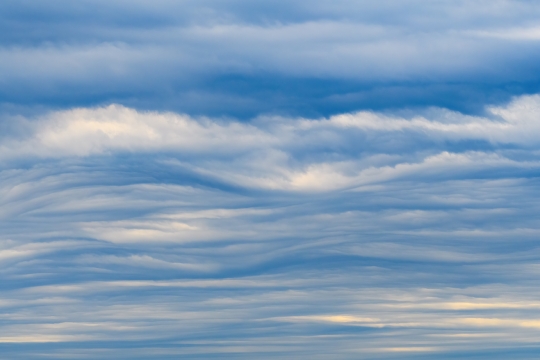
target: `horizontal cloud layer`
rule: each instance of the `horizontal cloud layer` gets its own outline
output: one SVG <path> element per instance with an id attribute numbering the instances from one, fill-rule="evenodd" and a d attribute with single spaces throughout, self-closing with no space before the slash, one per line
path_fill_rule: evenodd
<path id="1" fill-rule="evenodd" d="M 14 161 L 26 158 L 63 158 L 75 156 L 92 156 L 116 153 L 165 153 L 169 156 L 159 160 L 172 166 L 183 167 L 203 176 L 210 176 L 233 185 L 284 190 L 333 190 L 423 174 L 427 176 L 440 175 L 450 172 L 476 172 L 481 169 L 505 168 L 530 169 L 539 167 L 537 160 L 530 152 L 539 148 L 540 142 L 536 134 L 540 129 L 540 122 L 537 117 L 540 106 L 540 97 L 536 95 L 516 99 L 505 107 L 490 107 L 488 117 L 468 116 L 442 109 L 431 109 L 423 115 L 402 116 L 368 112 L 338 115 L 325 119 L 260 118 L 248 123 L 203 118 L 199 119 L 171 113 L 141 112 L 116 105 L 93 109 L 78 109 L 52 113 L 34 120 L 27 120 L 21 135 L 16 138 L 6 138 L 0 149 L 0 157 Z M 520 149 L 529 153 L 526 159 L 520 159 L 518 153 Z"/>
<path id="2" fill-rule="evenodd" d="M 377 112 L 362 111 L 318 118 L 261 116 L 248 122 L 164 112 L 146 112 L 117 105 L 44 112 L 34 116 L 4 116 L 0 141 L 0 253 L 2 328 L 0 349 L 11 358 L 164 358 L 191 357 L 273 358 L 279 356 L 301 358 L 453 358 L 471 354 L 481 358 L 535 358 L 540 319 L 536 282 L 538 266 L 540 142 L 538 138 L 540 95 L 518 97 L 509 103 L 488 108 L 481 117 L 438 108 Z"/>
<path id="3" fill-rule="evenodd" d="M 16 1 L 4 1 L 0 6 L 0 67 L 5 70 L 0 74 L 0 91 L 4 107 L 29 105 L 66 108 L 116 102 L 140 109 L 165 109 L 193 114 L 234 116 L 248 118 L 265 113 L 292 114 L 304 116 L 330 115 L 362 108 L 379 108 L 436 105 L 477 113 L 485 104 L 540 90 L 538 77 L 539 35 L 538 21 L 540 14 L 534 1 L 445 1 L 429 4 L 419 0 L 370 2 L 345 0 L 336 2 L 312 1 L 308 5 L 301 1 L 263 3 L 246 1 L 160 1 L 149 4 L 139 1 L 110 3 L 99 0 L 83 0 L 76 4 L 63 0 L 56 0 L 39 5 Z"/>

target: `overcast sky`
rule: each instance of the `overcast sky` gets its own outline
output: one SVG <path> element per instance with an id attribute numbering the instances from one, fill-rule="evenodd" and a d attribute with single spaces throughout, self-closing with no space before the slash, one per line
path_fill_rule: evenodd
<path id="1" fill-rule="evenodd" d="M 390 1 L 165 1 L 3 1 L 0 7 L 0 352 L 5 359 L 267 359 L 537 359 L 540 355 L 540 291 L 537 284 L 540 267 L 540 7 L 536 1 L 436 1 L 414 0 Z"/>

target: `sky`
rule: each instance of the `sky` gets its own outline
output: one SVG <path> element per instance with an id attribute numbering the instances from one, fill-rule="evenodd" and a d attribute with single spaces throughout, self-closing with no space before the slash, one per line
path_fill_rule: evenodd
<path id="1" fill-rule="evenodd" d="M 535 359 L 540 355 L 540 39 L 540 6 L 537 1 L 511 0 L 249 1 L 245 0 L 63 1 L 3 0 L 0 4 L 0 349 L 2 359 Z"/>

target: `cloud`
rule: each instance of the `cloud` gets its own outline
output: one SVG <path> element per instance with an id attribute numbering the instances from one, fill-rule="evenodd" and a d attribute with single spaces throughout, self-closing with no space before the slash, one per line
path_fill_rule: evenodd
<path id="1" fill-rule="evenodd" d="M 387 358 L 413 356 L 422 351 L 442 358 L 465 352 L 490 353 L 494 343 L 506 351 L 535 344 L 540 316 L 536 290 L 529 285 L 537 276 L 538 186 L 537 95 L 518 97 L 508 104 L 489 107 L 481 117 L 438 108 L 381 112 L 363 111 L 316 118 L 261 116 L 249 122 L 156 111 L 142 111 L 119 105 L 51 111 L 15 118 L 19 125 L 7 127 L 1 138 L 0 209 L 3 330 L 8 334 L 0 339 L 15 356 L 35 357 L 46 349 L 56 357 L 67 354 L 74 359 L 98 350 L 111 357 L 147 357 L 156 349 L 171 349 L 167 356 L 206 356 L 229 353 L 251 355 L 265 348 L 264 359 L 285 353 L 312 359 L 315 353 L 334 353 L 349 359 L 365 353 Z M 120 354 L 120 343 L 108 342 L 112 338 L 131 347 Z M 17 344 L 34 343 L 33 348 L 16 348 Z"/>
<path id="2" fill-rule="evenodd" d="M 340 1 L 330 6 L 317 0 L 308 6 L 299 1 L 250 4 L 245 1 L 157 2 L 150 7 L 142 2 L 118 2 L 114 4 L 94 0 L 81 2 L 76 6 L 64 1 L 56 1 L 38 6 L 9 1 L 2 5 L 2 36 L 0 40 L 0 64 L 2 68 L 0 92 L 4 103 L 62 108 L 118 102 L 139 109 L 161 109 L 184 113 L 249 118 L 265 113 L 296 114 L 303 116 L 330 115 L 361 109 L 411 106 L 443 106 L 474 113 L 490 102 L 506 100 L 510 97 L 538 91 L 537 67 L 538 47 L 534 39 L 539 13 L 532 3 L 525 1 L 500 1 L 487 3 L 482 0 L 463 2 L 442 1 L 429 5 L 417 0 L 400 2 L 385 1 L 376 3 Z M 35 31 L 34 21 L 40 22 L 40 32 Z"/>
<path id="3" fill-rule="evenodd" d="M 2 356 L 11 359 L 103 358 L 132 359 L 201 358 L 396 359 L 476 357 L 493 359 L 537 358 L 539 322 L 538 264 L 540 143 L 538 139 L 540 100 L 538 81 L 537 5 L 529 1 L 357 1 L 311 2 L 181 1 L 51 1 L 33 4 L 10 0 L 0 3 L 0 179 L 0 339 Z"/>
<path id="4" fill-rule="evenodd" d="M 15 161 L 22 158 L 50 158 L 83 157 L 127 153 L 168 154 L 169 159 L 162 159 L 170 166 L 182 167 L 201 176 L 209 176 L 232 185 L 271 189 L 308 190 L 322 191 L 348 188 L 413 176 L 445 176 L 491 170 L 499 168 L 527 171 L 538 168 L 537 159 L 521 159 L 509 155 L 505 148 L 537 149 L 539 143 L 535 134 L 540 128 L 536 115 L 540 102 L 540 97 L 535 95 L 516 99 L 505 107 L 491 107 L 489 117 L 468 116 L 442 109 L 434 111 L 429 117 L 415 116 L 410 118 L 371 112 L 338 115 L 325 119 L 311 119 L 263 118 L 251 123 L 198 118 L 171 113 L 141 112 L 118 105 L 111 105 L 104 108 L 78 109 L 51 113 L 31 121 L 32 130 L 27 138 L 6 139 L 0 149 L 0 156 L 7 160 Z M 447 144 L 467 141 L 484 142 L 483 148 L 467 149 L 467 145 L 455 152 Z M 430 145 L 420 150 L 414 149 L 414 142 L 423 142 Z M 369 153 L 377 147 L 384 147 L 384 153 Z M 356 142 L 352 134 L 356 135 L 362 142 Z M 304 158 L 307 153 L 312 159 Z"/>

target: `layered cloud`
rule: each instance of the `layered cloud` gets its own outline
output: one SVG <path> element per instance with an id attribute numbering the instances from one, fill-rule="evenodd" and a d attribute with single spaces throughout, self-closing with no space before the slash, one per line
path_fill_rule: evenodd
<path id="1" fill-rule="evenodd" d="M 117 102 L 140 109 L 158 109 L 214 116 L 224 115 L 248 118 L 264 113 L 293 114 L 303 116 L 325 116 L 363 108 L 403 107 L 412 105 L 449 107 L 468 112 L 476 112 L 489 102 L 506 100 L 511 96 L 538 91 L 538 9 L 534 3 L 527 1 L 443 1 L 427 5 L 423 1 L 335 2 L 312 1 L 309 5 L 296 1 L 253 4 L 247 1 L 157 2 L 150 6 L 143 2 L 116 2 L 112 4 L 97 0 L 74 3 L 55 0 L 43 5 L 6 1 L 1 5 L 2 23 L 0 42 L 0 89 L 3 105 L 70 107 Z"/>
<path id="2" fill-rule="evenodd" d="M 215 178 L 233 185 L 271 189 L 332 190 L 376 183 L 402 177 L 431 176 L 448 176 L 449 172 L 474 172 L 481 169 L 514 168 L 518 171 L 538 168 L 538 162 L 532 152 L 525 159 L 516 154 L 520 151 L 535 151 L 540 145 L 536 134 L 540 129 L 540 123 L 537 117 L 540 106 L 540 97 L 536 96 L 516 98 L 506 106 L 490 108 L 487 117 L 468 116 L 442 109 L 432 109 L 424 114 L 404 116 L 367 112 L 338 115 L 324 119 L 259 118 L 250 123 L 191 117 L 172 113 L 142 112 L 116 105 L 92 109 L 79 109 L 57 112 L 31 120 L 26 120 L 25 135 L 4 139 L 0 152 L 0 157 L 7 161 L 34 158 L 67 158 L 129 153 L 162 154 L 161 162 L 170 166 L 184 167 L 198 174 Z"/>
<path id="3" fill-rule="evenodd" d="M 6 359 L 82 358 L 151 359 L 189 358 L 402 359 L 434 358 L 537 359 L 540 316 L 537 285 L 539 256 L 540 104 L 538 6 L 534 1 L 434 1 L 284 1 L 204 0 L 108 1 L 96 0 L 32 2 L 4 0 L 0 4 L 0 350 Z"/>
<path id="4" fill-rule="evenodd" d="M 507 104 L 489 107 L 480 117 L 439 108 L 378 112 L 363 111 L 318 118 L 261 116 L 249 122 L 133 109 L 119 105 L 44 112 L 33 116 L 5 116 L 0 149 L 1 211 L 0 268 L 2 279 L 3 332 L 0 338 L 4 352 L 13 358 L 68 357 L 162 358 L 183 356 L 198 357 L 271 358 L 284 355 L 300 358 L 417 358 L 421 356 L 447 358 L 474 353 L 480 357 L 503 358 L 526 346 L 523 357 L 536 355 L 540 316 L 534 283 L 538 272 L 538 177 L 539 169 L 538 113 L 540 98 L 536 95 L 515 98 Z"/>

